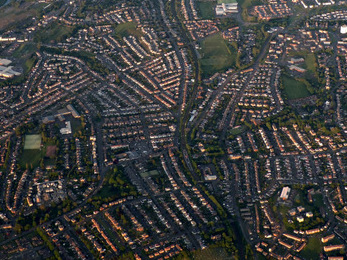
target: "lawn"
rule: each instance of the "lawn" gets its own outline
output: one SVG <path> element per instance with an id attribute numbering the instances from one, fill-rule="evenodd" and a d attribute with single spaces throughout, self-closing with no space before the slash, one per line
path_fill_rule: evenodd
<path id="1" fill-rule="evenodd" d="M 34 66 L 37 60 L 37 58 L 36 54 L 33 54 L 36 52 L 37 48 L 36 44 L 30 43 L 24 43 L 18 47 L 13 53 L 13 55 L 15 58 L 20 59 L 22 65 L 24 65 L 23 67 L 24 71 L 24 75 L 28 74 Z"/>
<path id="2" fill-rule="evenodd" d="M 57 22 L 53 23 L 47 27 L 37 32 L 35 36 L 35 41 L 38 42 L 49 43 L 56 42 L 60 42 L 64 40 L 66 38 L 72 35 L 74 28 L 73 26 L 64 25 Z"/>
<path id="3" fill-rule="evenodd" d="M 13 56 L 16 58 L 22 58 L 24 56 L 29 56 L 33 54 L 37 49 L 36 44 L 30 43 L 23 43 L 13 52 Z"/>
<path id="4" fill-rule="evenodd" d="M 117 35 L 121 37 L 122 38 L 131 35 L 139 37 L 142 36 L 142 32 L 140 30 L 136 29 L 137 24 L 135 23 L 137 22 L 127 22 L 116 26 L 115 30 L 116 34 Z"/>
<path id="5" fill-rule="evenodd" d="M 217 72 L 224 70 L 231 67 L 235 64 L 236 56 L 236 51 L 232 51 L 227 45 L 220 32 L 210 36 L 209 36 L 202 41 L 201 46 L 202 50 L 201 51 L 202 57 L 201 61 L 201 66 L 202 70 L 205 75 L 212 75 Z"/>
<path id="6" fill-rule="evenodd" d="M 83 130 L 82 126 L 81 121 L 80 119 L 76 119 L 74 118 L 70 120 L 72 131 L 73 134 L 78 133 L 76 132 L 81 131 Z"/>
<path id="7" fill-rule="evenodd" d="M 237 1 L 235 0 L 217 0 L 217 3 L 220 4 L 225 3 L 226 4 L 233 3 L 237 3 Z"/>
<path id="8" fill-rule="evenodd" d="M 32 149 L 28 150 L 24 150 L 21 156 L 19 163 L 21 167 L 25 168 L 27 165 L 32 167 L 33 168 L 38 167 L 41 159 L 42 159 L 44 155 L 44 151 L 43 150 L 35 149 Z"/>
<path id="9" fill-rule="evenodd" d="M 303 98 L 309 96 L 310 94 L 306 87 L 305 83 L 299 81 L 293 78 L 284 75 L 282 78 L 282 80 L 284 87 L 285 92 L 287 95 L 288 99 L 294 99 Z"/>
<path id="10" fill-rule="evenodd" d="M 311 197 L 313 197 L 313 200 L 314 204 L 317 208 L 324 207 L 323 195 L 321 194 L 315 194 Z"/>
<path id="11" fill-rule="evenodd" d="M 256 22 L 257 20 L 253 15 L 252 17 L 249 13 L 249 10 L 252 6 L 261 5 L 264 3 L 260 0 L 238 0 L 239 7 L 241 7 L 242 11 L 241 13 L 242 17 L 243 20 L 247 22 Z"/>
<path id="12" fill-rule="evenodd" d="M 316 72 L 316 59 L 314 54 L 313 53 L 309 53 L 305 58 L 305 62 L 307 70 L 308 70 L 313 73 L 315 74 Z"/>
<path id="13" fill-rule="evenodd" d="M 301 253 L 301 256 L 307 260 L 310 260 L 319 259 L 319 256 L 322 250 L 322 245 L 320 239 L 317 237 L 312 237 L 308 239 L 308 242 L 306 246 Z"/>
<path id="14" fill-rule="evenodd" d="M 11 24 L 15 23 L 19 23 L 19 24 L 29 17 L 37 17 L 42 9 L 48 4 L 42 3 L 37 4 L 35 3 L 25 2 L 17 6 L 8 5 L 2 8 L 1 9 L 0 30 L 2 30 L 6 28 Z"/>
<path id="15" fill-rule="evenodd" d="M 198 1 L 197 4 L 197 9 L 199 13 L 199 16 L 203 19 L 213 19 L 215 16 L 215 10 L 216 2 L 214 1 Z"/>
<path id="16" fill-rule="evenodd" d="M 199 260 L 217 260 L 219 259 L 230 260 L 233 258 L 227 255 L 229 254 L 222 248 L 208 248 L 200 251 L 197 251 L 194 255 L 194 259 Z"/>
<path id="17" fill-rule="evenodd" d="M 159 173 L 157 170 L 152 170 L 152 171 L 140 173 L 141 177 L 143 178 L 155 176 L 160 174 Z"/>
<path id="18" fill-rule="evenodd" d="M 238 135 L 245 131 L 247 128 L 247 127 L 243 125 L 244 126 L 239 126 L 232 128 L 229 132 L 229 134 L 234 135 Z"/>
<path id="19" fill-rule="evenodd" d="M 41 136 L 37 134 L 33 134 L 31 135 L 26 135 L 25 138 L 24 150 L 28 150 L 33 149 L 38 150 L 40 148 L 41 144 Z"/>
<path id="20" fill-rule="evenodd" d="M 229 256 L 225 249 L 218 247 L 210 247 L 203 250 L 198 250 L 194 252 L 193 251 L 193 255 L 191 259 L 196 260 L 219 260 L 221 259 L 226 260 L 230 260 L 234 258 L 230 256 Z M 188 259 L 187 257 L 183 257 L 179 259 L 189 260 Z"/>

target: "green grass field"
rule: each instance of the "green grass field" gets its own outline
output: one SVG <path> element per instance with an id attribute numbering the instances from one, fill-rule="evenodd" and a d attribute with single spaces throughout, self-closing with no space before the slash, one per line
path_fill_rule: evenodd
<path id="1" fill-rule="evenodd" d="M 218 260 L 222 259 L 225 260 L 229 260 L 233 259 L 233 257 L 229 256 L 225 249 L 218 247 L 210 247 L 203 250 L 198 250 L 194 252 L 193 251 L 193 255 L 191 259 L 196 260 Z M 181 259 L 188 260 L 188 258 L 186 257 L 184 257 Z"/>
<path id="2" fill-rule="evenodd" d="M 233 258 L 229 256 L 228 256 L 227 252 L 222 248 L 209 248 L 199 251 L 197 251 L 194 255 L 194 259 L 199 260 L 220 260 L 218 259 L 230 260 Z"/>
<path id="3" fill-rule="evenodd" d="M 28 74 L 32 68 L 35 64 L 37 59 L 37 56 L 33 53 L 37 51 L 37 47 L 35 44 L 31 43 L 24 43 L 18 47 L 13 53 L 13 56 L 16 58 L 21 60 L 23 65 L 24 71 L 24 75 Z"/>
<path id="4" fill-rule="evenodd" d="M 232 128 L 229 132 L 229 134 L 234 135 L 238 135 L 245 131 L 246 129 L 247 131 L 247 127 L 246 126 L 242 126 L 240 127 L 236 127 Z"/>
<path id="5" fill-rule="evenodd" d="M 156 170 L 152 170 L 152 171 L 141 173 L 140 174 L 142 178 L 150 177 L 154 176 L 159 175 L 159 172 Z"/>
<path id="6" fill-rule="evenodd" d="M 116 26 L 118 27 L 115 28 L 116 35 L 120 36 L 121 38 L 124 37 L 131 35 L 139 37 L 142 36 L 142 32 L 141 31 L 136 29 L 137 24 L 134 22 L 126 22 L 128 23 L 124 23 Z"/>
<path id="7" fill-rule="evenodd" d="M 225 3 L 226 4 L 233 3 L 237 3 L 237 1 L 235 0 L 217 0 L 217 3 L 220 4 Z"/>
<path id="8" fill-rule="evenodd" d="M 0 30 L 2 30 L 6 28 L 10 25 L 14 23 L 20 23 L 26 19 L 30 17 L 37 17 L 40 13 L 40 11 L 48 4 L 44 3 L 40 3 L 28 2 L 30 1 L 25 2 L 23 1 L 19 6 L 10 4 L 1 8 Z M 0 2 L 0 6 L 4 4 L 4 2 L 1 4 Z"/>
<path id="9" fill-rule="evenodd" d="M 216 2 L 214 1 L 199 1 L 195 4 L 197 4 L 197 9 L 199 13 L 199 16 L 203 19 L 213 19 L 215 16 L 215 10 Z"/>
<path id="10" fill-rule="evenodd" d="M 23 43 L 13 52 L 13 56 L 16 58 L 22 58 L 24 56 L 28 56 L 30 55 L 37 50 L 37 48 L 35 44 L 31 43 Z"/>
<path id="11" fill-rule="evenodd" d="M 322 207 L 324 207 L 323 195 L 321 194 L 316 194 L 312 196 L 313 198 L 314 204 L 317 208 Z"/>
<path id="12" fill-rule="evenodd" d="M 322 245 L 320 239 L 317 237 L 312 237 L 308 239 L 308 242 L 306 246 L 301 253 L 301 255 L 304 259 L 309 260 L 319 259 L 319 256 L 322 250 Z"/>
<path id="13" fill-rule="evenodd" d="M 257 5 L 261 5 L 263 3 L 259 0 L 238 0 L 239 6 L 242 10 L 241 14 L 244 21 L 251 22 L 256 22 L 256 18 L 252 16 L 250 16 L 249 11 L 248 13 L 250 7 Z"/>
<path id="14" fill-rule="evenodd" d="M 316 66 L 315 68 L 316 63 L 316 59 L 314 54 L 313 53 L 309 53 L 305 58 L 305 62 L 307 70 L 311 71 L 312 73 L 316 73 Z"/>
<path id="15" fill-rule="evenodd" d="M 299 81 L 293 78 L 287 76 L 283 76 L 282 79 L 283 84 L 284 86 L 285 92 L 287 95 L 289 100 L 290 99 L 294 99 L 303 98 L 309 96 L 310 94 L 308 91 L 306 86 L 305 83 Z"/>
<path id="16" fill-rule="evenodd" d="M 59 22 L 55 22 L 50 25 L 50 26 L 39 31 L 37 33 L 34 38 L 36 42 L 50 43 L 53 42 L 60 42 L 71 35 L 75 27 L 61 24 L 57 23 Z"/>
<path id="17" fill-rule="evenodd" d="M 73 135 L 74 134 L 79 131 L 82 131 L 83 130 L 81 122 L 81 120 L 79 119 L 72 118 L 74 119 L 70 120 L 72 131 Z"/>
<path id="18" fill-rule="evenodd" d="M 205 75 L 212 75 L 215 73 L 229 68 L 235 64 L 236 56 L 236 51 L 231 51 L 229 47 L 228 47 L 220 32 L 210 36 L 204 39 L 201 45 L 202 48 L 201 53 L 202 54 L 201 65 L 202 70 Z"/>
<path id="19" fill-rule="evenodd" d="M 35 149 L 32 149 L 28 150 L 24 150 L 20 158 L 19 163 L 21 167 L 25 168 L 27 166 L 25 165 L 32 166 L 33 169 L 34 168 L 38 166 L 39 166 L 40 160 L 42 159 L 44 155 L 44 151 L 43 150 Z"/>
<path id="20" fill-rule="evenodd" d="M 36 150 L 40 148 L 41 144 L 41 136 L 37 134 L 32 134 L 30 135 L 26 135 L 25 138 L 24 150 L 36 149 L 34 150 Z"/>

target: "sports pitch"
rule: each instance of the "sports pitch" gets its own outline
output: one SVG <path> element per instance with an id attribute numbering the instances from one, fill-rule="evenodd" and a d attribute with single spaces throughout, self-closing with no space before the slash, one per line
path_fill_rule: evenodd
<path id="1" fill-rule="evenodd" d="M 226 4 L 237 3 L 237 1 L 235 0 L 217 0 L 217 3 L 220 4 L 225 3 Z"/>
<path id="2" fill-rule="evenodd" d="M 41 143 L 41 136 L 39 135 L 34 134 L 32 135 L 26 135 L 25 138 L 24 150 L 40 149 Z"/>

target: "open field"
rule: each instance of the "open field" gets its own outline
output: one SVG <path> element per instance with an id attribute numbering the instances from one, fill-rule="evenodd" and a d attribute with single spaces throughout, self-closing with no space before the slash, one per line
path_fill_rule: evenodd
<path id="1" fill-rule="evenodd" d="M 81 122 L 81 120 L 79 119 L 73 118 L 70 120 L 72 131 L 73 134 L 77 133 L 78 131 L 82 131 L 83 129 Z"/>
<path id="2" fill-rule="evenodd" d="M 198 1 L 197 3 L 196 1 L 197 8 L 199 15 L 202 19 L 211 19 L 215 17 L 215 11 L 214 9 L 216 5 L 216 2 L 214 1 Z"/>
<path id="3" fill-rule="evenodd" d="M 235 0 L 217 0 L 217 3 L 220 4 L 225 3 L 226 4 L 233 3 L 237 3 L 237 1 Z"/>
<path id="4" fill-rule="evenodd" d="M 136 29 L 137 24 L 135 23 L 137 22 L 128 22 L 118 25 L 117 26 L 115 29 L 116 34 L 122 38 L 123 37 L 130 36 L 128 35 L 133 35 L 138 37 L 142 36 L 142 32 Z"/>
<path id="5" fill-rule="evenodd" d="M 234 259 L 230 256 L 229 256 L 225 249 L 218 247 L 210 247 L 203 250 L 198 250 L 192 253 L 192 258 L 189 258 L 185 256 L 181 256 L 177 258 L 179 259 L 186 260 L 218 260 L 222 259 L 225 260 L 229 260 Z"/>
<path id="6" fill-rule="evenodd" d="M 212 75 L 217 72 L 226 69 L 230 67 L 235 63 L 236 53 L 232 53 L 222 36 L 220 32 L 210 36 L 203 40 L 201 46 L 202 47 L 201 54 L 202 54 L 201 65 L 202 70 L 205 75 Z"/>
<path id="7" fill-rule="evenodd" d="M 35 149 L 40 149 L 41 143 L 41 136 L 37 134 L 32 134 L 30 135 L 26 135 L 25 138 L 24 150 Z"/>
<path id="8" fill-rule="evenodd" d="M 241 13 L 243 20 L 247 22 L 255 22 L 256 20 L 256 18 L 252 16 L 250 16 L 249 12 L 249 8 L 255 5 L 260 5 L 263 3 L 259 0 L 238 0 L 239 8 L 240 6 L 242 11 Z"/>
<path id="9" fill-rule="evenodd" d="M 49 26 L 40 31 L 35 35 L 35 40 L 38 42 L 49 43 L 56 42 L 60 42 L 64 40 L 62 39 L 69 37 L 72 33 L 74 29 L 74 27 L 72 26 L 64 25 L 57 22 L 54 22 Z"/>
<path id="10" fill-rule="evenodd" d="M 301 256 L 308 260 L 319 259 L 320 252 L 322 251 L 322 245 L 320 239 L 317 237 L 312 237 L 308 239 L 308 242 L 306 247 L 305 247 L 301 253 Z"/>
<path id="11" fill-rule="evenodd" d="M 25 2 L 18 7 L 11 6 L 9 5 L 4 7 L 0 9 L 1 14 L 0 25 L 0 30 L 4 29 L 8 26 L 13 23 L 19 23 L 30 17 L 35 17 L 39 14 L 40 10 L 44 8 L 47 4 L 43 3 L 35 4 L 29 2 Z"/>
<path id="12" fill-rule="evenodd" d="M 282 80 L 284 87 L 285 92 L 287 95 L 288 99 L 294 99 L 303 98 L 309 96 L 310 94 L 308 91 L 306 86 L 305 83 L 299 81 L 295 79 L 284 75 L 282 78 Z"/>
<path id="13" fill-rule="evenodd" d="M 313 53 L 309 53 L 305 58 L 305 62 L 307 70 L 311 71 L 313 73 L 317 72 L 316 71 L 316 59 L 314 54 Z"/>
<path id="14" fill-rule="evenodd" d="M 31 166 L 35 168 L 35 167 L 39 166 L 40 161 L 43 157 L 45 153 L 44 149 L 40 150 L 41 144 L 41 136 L 37 134 L 29 134 L 31 135 L 26 135 L 25 138 L 24 149 L 20 157 L 19 163 L 22 167 Z"/>
<path id="15" fill-rule="evenodd" d="M 156 170 L 152 170 L 152 171 L 141 173 L 140 174 L 142 178 L 150 177 L 154 176 L 159 175 L 159 172 Z"/>
<path id="16" fill-rule="evenodd" d="M 313 197 L 314 205 L 319 208 L 320 207 L 324 207 L 324 203 L 323 196 L 322 194 L 316 194 L 311 197 Z"/>
<path id="17" fill-rule="evenodd" d="M 229 132 L 229 134 L 234 135 L 238 135 L 245 131 L 246 129 L 247 131 L 247 127 L 245 126 L 240 126 L 232 128 Z"/>
<path id="18" fill-rule="evenodd" d="M 38 166 L 39 166 L 40 161 L 43 157 L 43 151 L 38 149 L 32 149 L 28 150 L 24 150 L 20 158 L 19 165 L 20 163 L 21 167 L 26 167 L 26 165 L 31 166 L 34 168 Z"/>
<path id="19" fill-rule="evenodd" d="M 218 259 L 230 260 L 233 258 L 229 256 L 228 256 L 227 252 L 222 248 L 207 248 L 207 249 L 196 251 L 193 256 L 193 259 L 196 260 L 220 260 Z"/>

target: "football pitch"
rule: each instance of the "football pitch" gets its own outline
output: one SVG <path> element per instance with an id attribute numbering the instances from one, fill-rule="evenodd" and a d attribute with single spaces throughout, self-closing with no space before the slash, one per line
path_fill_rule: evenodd
<path id="1" fill-rule="evenodd" d="M 41 136 L 37 134 L 33 134 L 31 135 L 26 135 L 25 138 L 24 150 L 27 150 L 40 149 L 41 143 Z"/>

